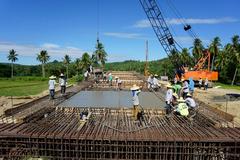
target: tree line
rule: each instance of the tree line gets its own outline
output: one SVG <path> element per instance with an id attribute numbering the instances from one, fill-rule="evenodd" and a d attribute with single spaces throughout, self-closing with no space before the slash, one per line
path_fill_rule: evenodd
<path id="1" fill-rule="evenodd" d="M 31 65 L 30 66 L 24 65 L 14 64 L 18 59 L 18 55 L 16 50 L 12 49 L 9 51 L 9 55 L 7 57 L 8 59 L 11 63 L 11 70 L 9 64 L 5 63 L 0 64 L 0 77 L 14 77 L 14 75 L 19 76 L 38 76 L 42 75 L 42 77 L 44 77 L 52 75 L 58 75 L 61 73 L 65 73 L 67 77 L 72 77 L 73 75 L 77 75 L 81 74 L 86 70 L 88 69 L 90 65 L 103 68 L 107 60 L 107 54 L 102 43 L 98 41 L 97 42 L 95 49 L 96 48 L 95 52 L 90 56 L 91 55 L 87 52 L 83 53 L 82 57 L 78 58 L 77 57 L 75 61 L 72 61 L 71 57 L 67 54 L 63 56 L 62 61 L 60 61 L 54 60 L 53 62 L 49 62 L 50 58 L 50 56 L 46 50 L 39 51 L 41 52 L 35 56 L 37 61 L 41 62 L 41 68 L 40 70 L 40 65 L 35 65 L 37 66 Z"/>

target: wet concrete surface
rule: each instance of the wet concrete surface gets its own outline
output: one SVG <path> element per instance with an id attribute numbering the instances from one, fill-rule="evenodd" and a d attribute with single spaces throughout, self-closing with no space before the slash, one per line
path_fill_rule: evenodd
<path id="1" fill-rule="evenodd" d="M 128 107 L 132 107 L 132 96 L 130 91 L 81 91 L 69 99 L 64 102 L 59 106 L 64 107 L 96 107 L 101 108 L 99 107 L 108 108 L 115 108 Z M 162 101 L 156 96 L 151 92 L 141 92 L 139 96 L 140 105 L 144 108 L 163 108 L 165 104 L 163 101 Z"/>

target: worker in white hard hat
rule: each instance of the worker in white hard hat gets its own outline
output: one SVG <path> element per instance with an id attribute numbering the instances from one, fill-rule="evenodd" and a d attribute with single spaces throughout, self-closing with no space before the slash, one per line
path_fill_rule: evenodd
<path id="1" fill-rule="evenodd" d="M 169 115 L 171 112 L 172 106 L 171 106 L 173 95 L 172 85 L 171 84 L 167 84 L 166 86 L 167 90 L 165 98 L 166 106 L 165 107 L 166 111 L 166 115 Z"/>
<path id="2" fill-rule="evenodd" d="M 155 73 L 152 84 L 152 89 L 156 90 L 154 91 L 158 91 L 158 89 L 162 86 L 159 84 L 159 80 L 157 79 L 158 75 L 156 74 Z"/>
<path id="3" fill-rule="evenodd" d="M 50 79 L 48 83 L 49 85 L 50 99 L 54 99 L 55 93 L 55 88 L 56 82 L 55 79 L 57 78 L 53 75 L 48 78 Z"/>
<path id="4" fill-rule="evenodd" d="M 207 77 L 204 82 L 204 90 L 207 90 L 208 88 L 208 82 L 209 84 L 208 79 Z"/>
<path id="5" fill-rule="evenodd" d="M 185 99 L 186 103 L 189 107 L 194 108 L 196 107 L 196 103 L 194 99 L 193 99 L 191 94 L 189 93 L 185 96 L 188 98 Z"/>
<path id="6" fill-rule="evenodd" d="M 139 105 L 139 96 L 138 98 L 140 91 L 141 93 L 140 87 L 135 84 L 131 87 L 132 94 L 133 108 L 133 116 L 134 120 L 137 120 L 138 118 L 137 116 L 140 110 Z"/>
<path id="7" fill-rule="evenodd" d="M 117 85 L 116 89 L 118 90 L 122 90 L 121 89 L 122 82 L 120 78 L 116 76 L 115 78 L 116 80 L 116 87 Z"/>
<path id="8" fill-rule="evenodd" d="M 185 100 L 187 94 L 189 93 L 189 84 L 187 80 L 184 79 L 182 80 L 183 82 L 182 86 L 183 84 L 182 91 L 182 96 Z"/>
<path id="9" fill-rule="evenodd" d="M 61 95 L 64 95 L 66 90 L 67 79 L 66 78 L 62 72 L 60 75 L 59 82 L 59 84 L 61 88 Z"/>
<path id="10" fill-rule="evenodd" d="M 151 89 L 152 84 L 153 86 L 153 75 L 152 74 L 148 77 L 147 82 L 147 86 L 150 91 Z"/>

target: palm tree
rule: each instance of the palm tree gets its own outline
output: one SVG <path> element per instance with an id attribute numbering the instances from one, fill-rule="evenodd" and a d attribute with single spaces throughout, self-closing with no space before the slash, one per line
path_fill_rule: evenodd
<path id="1" fill-rule="evenodd" d="M 179 67 L 182 67 L 183 62 L 182 61 L 180 57 L 180 53 L 179 55 L 178 51 L 174 50 L 172 50 L 169 55 L 169 58 L 172 63 Z"/>
<path id="2" fill-rule="evenodd" d="M 77 75 L 78 75 L 81 69 L 81 59 L 79 58 L 78 57 L 75 61 L 75 65 L 74 63 L 77 73 Z"/>
<path id="3" fill-rule="evenodd" d="M 201 58 L 202 54 L 202 50 L 204 50 L 204 47 L 201 40 L 198 38 L 197 37 L 194 41 L 193 45 L 192 54 L 194 58 L 195 63 Z"/>
<path id="4" fill-rule="evenodd" d="M 44 67 L 47 61 L 48 62 L 50 58 L 51 57 L 47 54 L 49 53 L 45 50 L 41 50 L 43 51 L 39 51 L 41 52 L 38 54 L 36 59 L 42 63 L 42 76 L 45 77 L 45 68 Z"/>
<path id="5" fill-rule="evenodd" d="M 90 55 L 86 52 L 82 55 L 81 64 L 82 69 L 88 69 L 88 68 L 91 64 L 91 60 Z"/>
<path id="6" fill-rule="evenodd" d="M 219 54 L 219 49 L 220 51 L 219 47 L 223 46 L 221 45 L 221 41 L 219 37 L 215 37 L 210 45 L 209 50 L 212 55 L 213 55 L 212 60 L 211 70 L 213 70 L 215 61 L 215 57 Z"/>
<path id="7" fill-rule="evenodd" d="M 93 65 L 93 66 L 97 66 L 98 64 L 97 56 L 94 54 L 93 53 L 91 57 L 91 61 Z"/>
<path id="8" fill-rule="evenodd" d="M 101 63 L 102 69 L 104 69 L 105 62 L 107 61 L 106 56 L 107 58 L 107 54 L 105 50 L 104 51 L 104 47 L 103 44 L 98 41 L 96 47 L 95 55 L 98 62 L 100 61 Z"/>
<path id="9" fill-rule="evenodd" d="M 180 55 L 181 61 L 182 61 L 184 66 L 188 66 L 188 67 L 192 65 L 193 63 L 192 64 L 192 59 L 189 52 L 187 48 L 183 48 L 181 54 Z"/>
<path id="10" fill-rule="evenodd" d="M 9 53 L 8 57 L 7 57 L 10 62 L 11 60 L 11 69 L 12 67 L 11 72 L 11 76 L 13 79 L 13 62 L 17 61 L 18 60 L 17 56 L 19 55 L 15 53 L 17 52 L 16 51 L 12 49 L 12 50 L 9 51 Z"/>
<path id="11" fill-rule="evenodd" d="M 238 35 L 235 35 L 232 39 L 232 51 L 233 49 L 234 56 L 236 60 L 236 64 L 237 64 L 235 69 L 234 76 L 232 81 L 232 85 L 233 85 L 235 80 L 238 69 L 238 68 L 240 65 L 240 42 L 239 44 L 240 40 Z"/>
<path id="12" fill-rule="evenodd" d="M 68 65 L 70 64 L 71 60 L 70 56 L 66 54 L 63 59 L 63 62 L 66 66 L 67 77 L 68 79 Z"/>

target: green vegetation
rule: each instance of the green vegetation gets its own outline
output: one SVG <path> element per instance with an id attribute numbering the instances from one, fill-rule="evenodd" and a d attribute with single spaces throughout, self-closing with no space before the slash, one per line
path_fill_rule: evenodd
<path id="1" fill-rule="evenodd" d="M 69 71 L 68 68 L 71 61 L 71 59 L 69 55 L 65 55 L 63 61 L 64 65 L 65 63 L 66 69 L 66 71 L 67 75 L 66 73 L 68 79 L 69 75 Z"/>
<path id="2" fill-rule="evenodd" d="M 12 50 L 9 51 L 8 60 L 11 61 L 11 69 L 12 67 L 11 72 L 11 76 L 13 79 L 13 62 L 17 61 L 18 60 L 17 56 L 19 55 L 15 53 L 17 52 L 16 51 L 12 49 Z"/>
<path id="3" fill-rule="evenodd" d="M 240 90 L 240 86 L 233 85 L 220 83 L 221 82 L 218 82 L 214 83 L 214 86 L 220 86 L 220 88 L 227 89 L 233 89 Z"/>
<path id="4" fill-rule="evenodd" d="M 0 96 L 22 96 L 35 95 L 40 93 L 43 91 L 48 89 L 48 80 L 40 77 L 17 77 L 15 78 L 0 78 Z"/>
<path id="5" fill-rule="evenodd" d="M 42 76 L 45 77 L 45 66 L 46 62 L 48 62 L 50 58 L 50 56 L 49 56 L 47 51 L 45 50 L 43 50 L 38 54 L 36 59 L 42 63 Z"/>
<path id="6" fill-rule="evenodd" d="M 172 78 L 173 78 L 174 74 L 174 67 L 168 58 L 164 58 L 166 59 L 163 59 L 155 61 L 150 61 L 148 65 L 149 66 L 148 69 L 150 73 L 154 74 L 163 75 L 167 75 Z M 144 71 L 144 66 L 145 62 L 130 60 L 129 61 L 119 62 L 110 63 L 106 63 L 105 68 L 106 70 L 127 71 L 135 71 L 141 73 L 145 72 Z"/>
<path id="7" fill-rule="evenodd" d="M 105 64 L 107 60 L 107 54 L 102 43 L 98 42 L 100 41 L 98 39 L 96 47 L 96 51 L 94 53 L 93 60 L 94 58 L 93 62 L 94 60 L 97 65 L 100 61 L 102 69 L 104 69 Z"/>

